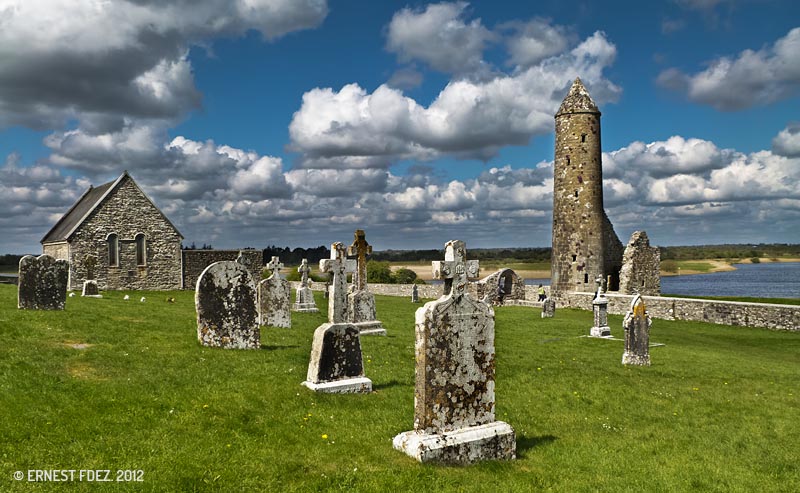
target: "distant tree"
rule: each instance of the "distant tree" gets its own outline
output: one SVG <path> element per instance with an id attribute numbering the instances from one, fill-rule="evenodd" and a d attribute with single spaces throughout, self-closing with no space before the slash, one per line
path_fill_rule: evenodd
<path id="1" fill-rule="evenodd" d="M 661 262 L 660 268 L 662 272 L 676 273 L 678 270 L 678 263 L 674 260 L 666 260 Z"/>
<path id="2" fill-rule="evenodd" d="M 389 261 L 381 261 L 369 260 L 367 263 L 367 281 L 370 283 L 392 283 L 393 279 Z"/>
<path id="3" fill-rule="evenodd" d="M 405 268 L 400 268 L 392 273 L 393 282 L 400 284 L 409 284 L 414 283 L 418 275 L 413 270 Z"/>

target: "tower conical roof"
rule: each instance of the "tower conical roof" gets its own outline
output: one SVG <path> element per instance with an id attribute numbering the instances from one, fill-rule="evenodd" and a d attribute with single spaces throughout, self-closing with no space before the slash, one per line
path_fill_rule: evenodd
<path id="1" fill-rule="evenodd" d="M 573 83 L 567 95 L 564 99 L 556 115 L 571 113 L 601 113 L 578 76 Z"/>

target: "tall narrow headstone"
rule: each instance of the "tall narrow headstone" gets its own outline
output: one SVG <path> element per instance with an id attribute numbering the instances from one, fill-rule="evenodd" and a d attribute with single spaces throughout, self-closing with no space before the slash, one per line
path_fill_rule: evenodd
<path id="1" fill-rule="evenodd" d="M 547 297 L 543 302 L 541 316 L 541 318 L 553 318 L 556 310 L 556 305 L 555 300 L 551 297 Z"/>
<path id="2" fill-rule="evenodd" d="M 416 284 L 413 284 L 412 287 L 411 302 L 414 303 L 419 303 L 420 301 L 419 299 L 418 288 Z"/>
<path id="3" fill-rule="evenodd" d="M 304 258 L 297 270 L 301 275 L 300 287 L 297 288 L 295 302 L 292 308 L 293 311 L 302 312 L 318 312 L 313 295 L 313 293 L 309 286 L 309 278 L 310 268 L 307 259 Z"/>
<path id="4" fill-rule="evenodd" d="M 356 259 L 356 270 L 353 276 L 353 283 L 348 294 L 348 320 L 356 326 L 362 335 L 386 335 L 386 331 L 381 322 L 377 320 L 374 296 L 369 290 L 367 284 L 367 255 L 371 254 L 372 248 L 365 239 L 365 232 L 359 229 L 355 231 L 353 244 L 348 247 L 347 255 Z"/>
<path id="5" fill-rule="evenodd" d="M 605 295 L 605 291 L 603 287 L 603 279 L 599 276 L 596 280 L 597 288 L 597 292 L 592 304 L 593 304 L 593 313 L 594 325 L 590 331 L 590 337 L 611 337 L 611 330 L 608 325 L 607 318 L 608 305 L 609 301 Z"/>
<path id="6" fill-rule="evenodd" d="M 281 275 L 280 270 L 284 267 L 278 257 L 273 256 L 271 260 L 266 267 L 273 270 L 273 274 L 268 278 L 259 283 L 258 291 L 259 303 L 260 325 L 287 328 L 291 328 L 291 317 L 290 308 L 291 288 L 289 282 Z"/>
<path id="7" fill-rule="evenodd" d="M 632 300 L 630 309 L 626 314 L 623 322 L 623 326 L 625 333 L 625 350 L 622 359 L 622 364 L 629 365 L 650 366 L 649 343 L 649 338 L 650 328 L 652 323 L 651 319 L 647 313 L 645 304 L 640 294 L 637 293 Z"/>
<path id="8" fill-rule="evenodd" d="M 27 255 L 21 258 L 19 264 L 18 291 L 18 308 L 33 310 L 63 310 L 66 302 L 66 294 L 69 272 L 69 265 L 67 261 L 62 259 L 57 260 L 51 256 L 45 254 L 38 257 Z"/>
<path id="9" fill-rule="evenodd" d="M 372 381 L 364 376 L 363 362 L 358 329 L 352 323 L 325 323 L 315 330 L 307 376 L 307 380 L 301 384 L 312 390 L 325 393 L 369 393 L 372 389 Z"/>
<path id="10" fill-rule="evenodd" d="M 99 288 L 95 276 L 95 271 L 97 263 L 97 256 L 89 254 L 85 256 L 83 263 L 86 271 L 86 279 L 83 284 L 81 297 L 102 298 L 99 292 Z"/>
<path id="11" fill-rule="evenodd" d="M 433 263 L 434 278 L 445 279 L 449 292 L 437 300 L 429 302 L 416 311 L 416 371 L 414 429 L 397 435 L 393 441 L 395 448 L 422 462 L 434 462 L 448 464 L 466 464 L 483 460 L 515 458 L 515 433 L 511 426 L 495 419 L 495 375 L 494 312 L 490 305 L 473 298 L 466 290 L 468 273 L 477 274 L 478 261 L 467 261 L 465 244 L 461 241 L 450 241 L 445 246 L 445 261 Z"/>
<path id="12" fill-rule="evenodd" d="M 222 261 L 213 263 L 202 272 L 196 283 L 195 301 L 197 317 L 198 340 L 205 346 L 233 349 L 260 349 L 260 335 L 256 297 L 256 285 L 252 276 L 245 266 L 235 261 Z"/>
<path id="13" fill-rule="evenodd" d="M 328 323 L 342 323 L 347 322 L 347 274 L 355 272 L 356 265 L 356 261 L 351 259 L 346 259 L 346 252 L 345 248 L 341 242 L 336 242 L 331 245 L 331 259 L 321 259 L 319 265 L 321 272 L 331 274 L 330 285 L 328 288 Z"/>

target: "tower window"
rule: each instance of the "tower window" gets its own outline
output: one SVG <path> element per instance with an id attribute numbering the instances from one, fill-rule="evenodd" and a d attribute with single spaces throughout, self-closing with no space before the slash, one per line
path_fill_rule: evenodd
<path id="1" fill-rule="evenodd" d="M 577 259 L 577 255 L 573 254 L 572 256 L 572 260 L 574 263 Z"/>
<path id="2" fill-rule="evenodd" d="M 589 281 L 588 274 L 584 274 L 584 284 L 588 284 Z"/>
<path id="3" fill-rule="evenodd" d="M 566 156 L 566 164 L 569 165 L 571 164 L 570 157 L 571 156 Z"/>
<path id="4" fill-rule="evenodd" d="M 574 197 L 576 198 L 578 197 L 578 193 L 577 189 L 574 193 Z"/>
<path id="5" fill-rule="evenodd" d="M 581 134 L 581 142 L 584 143 L 585 143 L 586 139 L 586 134 L 584 133 L 585 134 Z"/>

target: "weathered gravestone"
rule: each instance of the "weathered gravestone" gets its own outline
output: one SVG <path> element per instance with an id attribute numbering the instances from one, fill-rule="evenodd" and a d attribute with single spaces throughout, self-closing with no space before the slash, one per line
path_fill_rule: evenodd
<path id="1" fill-rule="evenodd" d="M 419 299 L 418 288 L 416 284 L 412 284 L 411 302 L 414 303 L 419 303 L 420 301 Z"/>
<path id="2" fill-rule="evenodd" d="M 596 278 L 597 292 L 592 304 L 593 304 L 593 313 L 594 325 L 590 331 L 590 337 L 611 337 L 611 330 L 607 322 L 608 305 L 609 301 L 605 294 L 602 277 Z"/>
<path id="3" fill-rule="evenodd" d="M 359 229 L 355 231 L 353 244 L 348 247 L 347 251 L 348 257 L 354 257 L 356 261 L 356 269 L 353 275 L 353 281 L 348 297 L 348 305 L 347 312 L 348 320 L 356 326 L 362 335 L 386 335 L 386 331 L 381 322 L 377 320 L 374 296 L 368 289 L 367 282 L 367 255 L 371 254 L 372 248 L 365 239 L 365 232 Z"/>
<path id="4" fill-rule="evenodd" d="M 18 308 L 33 310 L 63 310 L 65 306 L 69 269 L 68 261 L 61 259 L 56 260 L 52 256 L 44 254 L 38 257 L 27 255 L 21 258 L 19 264 L 18 291 Z"/>
<path id="5" fill-rule="evenodd" d="M 237 261 L 221 261 L 213 263 L 204 269 L 196 283 L 195 301 L 197 316 L 198 339 L 202 345 L 232 349 L 260 349 L 260 335 L 256 297 L 256 284 L 248 269 Z"/>
<path id="6" fill-rule="evenodd" d="M 347 274 L 355 272 L 356 266 L 356 261 L 351 259 L 347 259 L 345 255 L 346 251 L 345 248 L 341 242 L 336 242 L 331 245 L 331 259 L 321 259 L 319 265 L 321 272 L 330 274 L 332 278 L 328 287 L 328 323 L 343 323 L 348 321 L 347 316 Z"/>
<path id="7" fill-rule="evenodd" d="M 302 259 L 301 265 L 298 267 L 298 271 L 301 275 L 301 280 L 300 287 L 297 288 L 295 302 L 292 308 L 293 311 L 302 312 L 313 312 L 315 313 L 319 311 L 316 306 L 312 291 L 309 286 L 309 274 L 311 270 L 306 259 Z"/>
<path id="8" fill-rule="evenodd" d="M 313 340 L 310 360 L 307 375 L 307 380 L 301 384 L 316 392 L 333 393 L 369 393 L 372 389 L 372 383 L 370 379 L 365 377 L 364 373 L 359 331 L 352 323 L 325 323 L 316 329 Z"/>
<path id="9" fill-rule="evenodd" d="M 649 343 L 649 334 L 652 321 L 648 314 L 643 300 L 639 294 L 636 294 L 632 300 L 630 309 L 626 314 L 623 322 L 623 326 L 625 333 L 625 350 L 622 359 L 622 364 L 629 365 L 650 366 Z"/>
<path id="10" fill-rule="evenodd" d="M 511 426 L 495 419 L 495 375 L 494 312 L 490 306 L 467 293 L 468 271 L 477 274 L 478 261 L 466 261 L 465 244 L 461 241 L 450 241 L 445 246 L 445 262 L 433 262 L 434 278 L 445 279 L 447 294 L 435 301 L 427 303 L 416 311 L 416 370 L 414 430 L 399 434 L 392 440 L 395 448 L 422 462 L 434 462 L 448 464 L 466 464 L 482 460 L 515 458 L 515 433 Z"/>
<path id="11" fill-rule="evenodd" d="M 86 272 L 86 279 L 83 284 L 81 297 L 102 298 L 99 292 L 99 288 L 95 276 L 95 270 L 97 263 L 97 257 L 94 255 L 86 255 L 83 262 Z"/>
<path id="12" fill-rule="evenodd" d="M 547 297 L 543 302 L 542 307 L 541 318 L 553 318 L 556 310 L 556 305 L 555 300 L 551 297 Z"/>
<path id="13" fill-rule="evenodd" d="M 291 317 L 290 306 L 291 288 L 289 282 L 280 274 L 280 270 L 283 266 L 278 257 L 273 256 L 271 260 L 266 267 L 273 270 L 273 274 L 268 278 L 260 282 L 258 290 L 259 302 L 260 324 L 276 327 L 291 328 Z"/>

